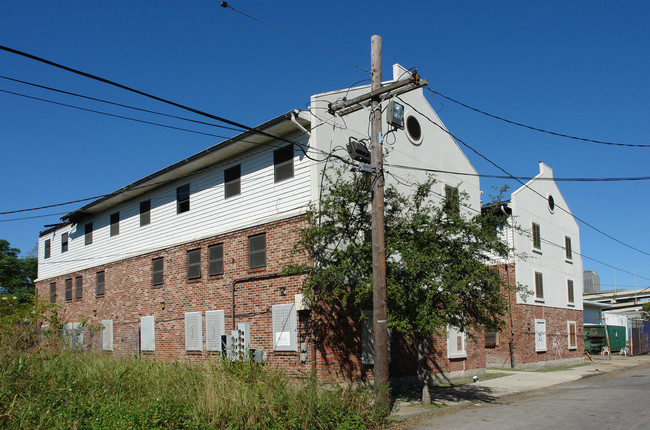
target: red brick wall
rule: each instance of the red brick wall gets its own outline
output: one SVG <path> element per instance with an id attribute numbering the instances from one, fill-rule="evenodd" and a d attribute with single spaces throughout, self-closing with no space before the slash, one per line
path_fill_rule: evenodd
<path id="1" fill-rule="evenodd" d="M 514 291 L 510 293 L 504 292 L 509 298 L 511 307 L 510 312 L 505 318 L 506 326 L 498 333 L 498 345 L 492 348 L 485 347 L 487 366 L 504 367 L 510 367 L 511 359 L 509 341 L 513 339 L 515 365 L 519 367 L 528 364 L 533 364 L 552 360 L 575 359 L 581 359 L 584 354 L 583 325 L 583 314 L 582 310 L 558 308 L 536 305 L 517 304 Z M 547 348 L 546 352 L 535 352 L 535 319 L 542 319 L 546 321 L 547 340 L 546 344 Z M 499 271 L 503 279 L 507 279 L 510 285 L 516 285 L 514 264 L 494 266 Z M 567 321 L 576 321 L 576 327 L 577 349 L 569 349 Z"/>
<path id="2" fill-rule="evenodd" d="M 250 347 L 266 351 L 268 363 L 297 375 L 316 371 L 320 380 L 329 381 L 372 379 L 372 365 L 361 363 L 361 337 L 359 319 L 340 312 L 332 312 L 314 319 L 311 311 L 298 311 L 298 343 L 307 343 L 307 363 L 300 362 L 300 352 L 273 352 L 271 305 L 294 302 L 294 294 L 301 292 L 302 280 L 300 276 L 283 277 L 275 276 L 289 260 L 292 246 L 299 237 L 298 229 L 306 222 L 300 216 L 189 243 L 40 281 L 36 285 L 37 295 L 48 302 L 50 282 L 57 282 L 57 302 L 63 320 L 73 322 L 86 321 L 86 327 L 98 326 L 102 320 L 113 320 L 114 354 L 135 354 L 140 317 L 153 315 L 155 319 L 155 351 L 141 353 L 146 357 L 161 359 L 183 359 L 195 362 L 218 358 L 218 354 L 204 351 L 185 351 L 184 313 L 224 309 L 226 333 L 232 329 L 231 306 L 233 281 L 244 278 L 269 276 L 265 279 L 239 281 L 235 286 L 235 322 L 249 322 L 251 329 Z M 448 360 L 446 338 L 434 336 L 429 343 L 430 364 L 438 373 L 486 367 L 482 336 L 467 338 L 467 358 Z M 417 369 L 417 356 L 412 346 L 393 336 L 390 377 L 415 376 Z M 267 267 L 249 270 L 248 237 L 264 232 L 267 240 Z M 208 246 L 220 243 L 224 244 L 224 275 L 208 276 L 209 257 Z M 187 251 L 201 248 L 201 279 L 187 280 Z M 152 259 L 164 257 L 164 284 L 152 286 Z M 97 271 L 105 271 L 105 294 L 98 297 L 95 293 Z M 73 299 L 68 302 L 63 299 L 66 278 L 73 278 Z M 83 276 L 83 298 L 75 300 L 74 279 Z M 308 263 L 307 256 L 294 257 L 294 262 Z M 99 346 L 99 339 L 96 335 L 94 340 Z"/>

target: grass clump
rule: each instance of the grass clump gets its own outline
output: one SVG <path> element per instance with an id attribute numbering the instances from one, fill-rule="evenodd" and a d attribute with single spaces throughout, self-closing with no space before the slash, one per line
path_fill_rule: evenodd
<path id="1" fill-rule="evenodd" d="M 373 408 L 371 391 L 357 388 L 321 387 L 314 378 L 294 383 L 280 372 L 251 362 L 213 362 L 197 365 L 142 360 L 126 357 L 108 357 L 89 353 L 73 355 L 69 351 L 20 353 L 0 350 L 0 428 L 67 429 L 142 429 L 239 429 L 272 429 L 276 428 L 333 429 L 377 428 L 385 424 L 383 415 Z"/>

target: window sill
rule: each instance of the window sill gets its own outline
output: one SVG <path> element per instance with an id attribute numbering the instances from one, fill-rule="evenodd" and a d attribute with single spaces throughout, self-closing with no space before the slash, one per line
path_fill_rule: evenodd
<path id="1" fill-rule="evenodd" d="M 258 273 L 266 271 L 266 266 L 262 266 L 264 267 L 253 268 L 249 268 L 248 273 Z"/>
<path id="2" fill-rule="evenodd" d="M 542 253 L 541 249 L 535 248 L 533 248 L 532 251 L 532 253 L 539 254 L 537 255 L 542 255 Z"/>
<path id="3" fill-rule="evenodd" d="M 105 295 L 103 294 L 98 294 L 94 297 L 97 299 L 104 298 Z"/>
<path id="4" fill-rule="evenodd" d="M 448 357 L 450 360 L 461 359 L 465 359 L 467 358 L 467 354 L 465 353 L 457 353 L 459 354 L 454 354 L 448 355 Z"/>
<path id="5" fill-rule="evenodd" d="M 575 304 L 573 303 L 568 303 L 567 306 L 573 308 L 575 308 Z"/>
<path id="6" fill-rule="evenodd" d="M 573 264 L 573 261 L 570 259 L 565 259 L 565 263 L 569 264 Z"/>
<path id="7" fill-rule="evenodd" d="M 195 278 L 187 279 L 186 282 L 187 284 L 191 284 L 200 283 L 201 281 L 201 277 L 199 277 Z"/>
<path id="8" fill-rule="evenodd" d="M 151 288 L 155 289 L 159 289 L 163 287 L 165 285 L 163 284 L 156 284 L 151 286 L 153 287 Z"/>
<path id="9" fill-rule="evenodd" d="M 576 346 L 572 346 L 567 349 L 571 350 L 577 350 L 577 347 Z"/>
<path id="10" fill-rule="evenodd" d="M 536 298 L 535 301 L 535 303 L 541 304 L 545 304 L 545 300 L 542 298 Z"/>

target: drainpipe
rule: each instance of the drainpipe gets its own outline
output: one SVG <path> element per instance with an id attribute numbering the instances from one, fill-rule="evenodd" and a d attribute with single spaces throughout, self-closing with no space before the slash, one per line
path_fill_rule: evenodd
<path id="1" fill-rule="evenodd" d="M 235 300 L 236 284 L 246 282 L 260 280 L 279 278 L 279 277 L 288 276 L 283 274 L 282 272 L 274 272 L 260 275 L 256 275 L 238 278 L 234 279 L 231 286 L 231 312 L 232 330 L 236 330 L 235 313 Z"/>
<path id="2" fill-rule="evenodd" d="M 297 120 L 297 115 L 299 111 L 295 109 L 291 112 L 290 120 L 300 129 L 310 137 L 311 137 L 311 135 L 309 131 L 300 124 Z"/>

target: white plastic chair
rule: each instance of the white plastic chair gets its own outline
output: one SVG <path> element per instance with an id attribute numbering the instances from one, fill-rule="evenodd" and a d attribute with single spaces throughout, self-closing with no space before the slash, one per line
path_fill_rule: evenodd
<path id="1" fill-rule="evenodd" d="M 607 356 L 611 357 L 611 354 L 608 346 L 603 346 L 601 350 L 601 355 L 603 356 L 607 355 Z"/>

